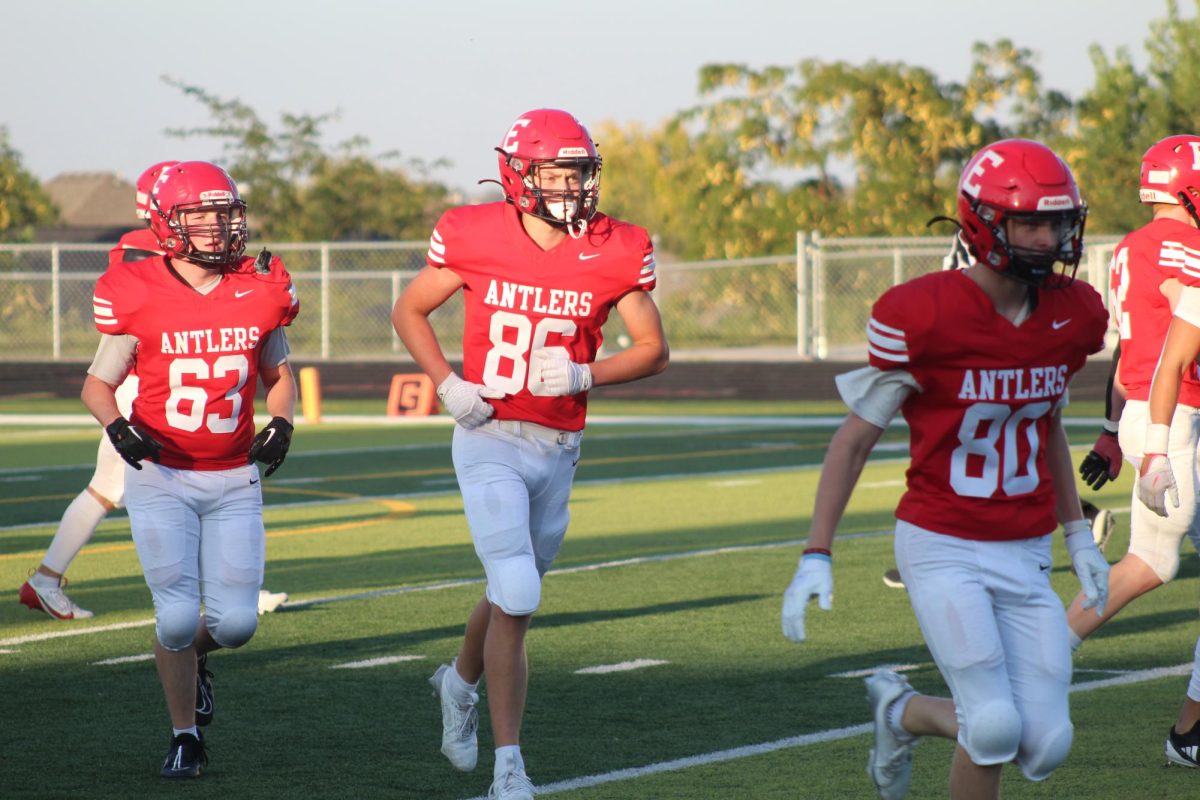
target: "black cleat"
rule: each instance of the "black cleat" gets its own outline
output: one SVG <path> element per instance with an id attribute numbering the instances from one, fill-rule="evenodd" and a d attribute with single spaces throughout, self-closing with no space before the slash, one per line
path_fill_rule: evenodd
<path id="1" fill-rule="evenodd" d="M 1170 729 L 1165 745 L 1165 754 L 1169 765 L 1174 765 L 1192 768 L 1200 767 L 1200 761 L 1198 761 L 1198 752 L 1200 752 L 1200 723 L 1196 723 L 1188 732 L 1181 734 L 1175 732 L 1174 725 Z"/>
<path id="2" fill-rule="evenodd" d="M 212 673 L 206 669 L 207 653 L 198 657 L 197 662 L 197 681 L 195 711 L 195 723 L 199 726 L 207 726 L 212 722 L 214 711 L 214 694 L 212 684 Z"/>
<path id="3" fill-rule="evenodd" d="M 198 777 L 207 763 L 207 756 L 203 742 L 203 737 L 198 738 L 189 733 L 184 733 L 173 737 L 160 773 L 161 777 L 174 779 Z"/>

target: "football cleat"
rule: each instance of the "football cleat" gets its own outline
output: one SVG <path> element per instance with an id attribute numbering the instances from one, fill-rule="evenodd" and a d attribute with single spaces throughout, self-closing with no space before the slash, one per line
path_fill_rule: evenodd
<path id="1" fill-rule="evenodd" d="M 867 697 L 873 709 L 874 725 L 874 746 L 870 752 L 867 770 L 875 786 L 878 796 L 883 800 L 899 800 L 906 796 L 911 778 L 912 760 L 912 749 L 916 741 L 916 737 L 903 738 L 895 733 L 888 724 L 888 711 L 894 702 L 915 691 L 904 677 L 890 670 L 881 670 L 866 679 Z"/>
<path id="2" fill-rule="evenodd" d="M 207 755 L 204 747 L 202 735 L 198 738 L 189 733 L 183 733 L 173 737 L 166 757 L 160 772 L 161 777 L 174 779 L 198 777 L 207 763 Z"/>
<path id="3" fill-rule="evenodd" d="M 452 664 L 442 664 L 429 680 L 440 702 L 442 711 L 443 729 L 441 751 L 456 769 L 463 771 L 471 771 L 476 767 L 478 752 L 477 734 L 478 720 L 478 712 L 475 705 L 478 700 L 478 695 L 472 691 L 469 703 L 462 704 L 455 700 L 446 685 L 446 681 L 449 671 L 454 668 Z M 518 798 L 522 795 L 511 795 Z"/>
<path id="4" fill-rule="evenodd" d="M 1111 536 L 1115 524 L 1113 515 L 1109 510 L 1096 508 L 1094 514 L 1084 512 L 1090 524 L 1094 542 L 1101 553 L 1104 554 L 1106 546 Z"/>
<path id="5" fill-rule="evenodd" d="M 275 593 L 261 589 L 258 596 L 258 614 L 264 614 L 273 612 L 288 599 L 288 594 L 283 592 Z"/>
<path id="6" fill-rule="evenodd" d="M 906 589 L 906 586 L 897 568 L 893 568 L 885 571 L 882 578 L 884 584 L 890 588 Z"/>
<path id="7" fill-rule="evenodd" d="M 487 796 L 489 800 L 534 800 L 534 786 L 523 770 L 519 768 L 513 768 L 496 778 L 490 788 Z"/>
<path id="8" fill-rule="evenodd" d="M 63 592 L 62 587 L 66 582 L 66 578 L 54 578 L 43 574 L 35 570 L 19 589 L 19 601 L 31 610 L 43 611 L 55 619 L 62 620 L 88 619 L 94 616 L 92 612 L 78 606 Z"/>
<path id="9" fill-rule="evenodd" d="M 195 725 L 200 726 L 207 726 L 212 722 L 215 708 L 214 695 L 212 684 L 212 673 L 206 669 L 207 653 L 197 657 L 196 703 L 195 704 Z"/>
<path id="10" fill-rule="evenodd" d="M 1175 732 L 1174 725 L 1170 729 L 1165 745 L 1165 754 L 1169 765 L 1174 765 L 1192 768 L 1200 767 L 1200 761 L 1198 757 L 1200 753 L 1200 723 L 1196 723 L 1188 732 L 1181 734 Z"/>

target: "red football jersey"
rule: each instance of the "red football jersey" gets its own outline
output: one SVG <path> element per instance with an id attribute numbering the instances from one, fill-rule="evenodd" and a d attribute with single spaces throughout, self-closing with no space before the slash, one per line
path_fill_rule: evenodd
<path id="1" fill-rule="evenodd" d="M 210 294 L 200 294 L 169 272 L 163 257 L 156 256 L 142 261 L 122 263 L 100 277 L 94 295 L 96 328 L 106 334 L 130 334 L 138 340 L 136 371 L 140 378 L 139 393 L 134 403 L 132 421 L 146 428 L 164 446 L 159 459 L 163 465 L 180 469 L 219 470 L 244 465 L 254 435 L 253 416 L 261 344 L 271 331 L 292 321 L 298 310 L 294 287 L 283 266 L 266 276 L 251 270 L 225 273 Z"/>
<path id="2" fill-rule="evenodd" d="M 1185 223 L 1169 219 L 1157 219 L 1124 237 L 1115 250 L 1110 263 L 1110 303 L 1121 337 L 1119 378 L 1130 400 L 1148 400 L 1153 377 L 1172 316 L 1170 304 L 1159 288 L 1165 281 L 1174 278 L 1185 284 L 1200 285 L 1200 232 Z M 1195 364 L 1191 364 L 1181 383 L 1179 403 L 1200 408 L 1200 378 Z"/>
<path id="3" fill-rule="evenodd" d="M 141 260 L 149 255 L 162 255 L 161 246 L 149 228 L 138 228 L 130 231 L 122 235 L 116 246 L 110 250 L 108 261 L 109 267 L 130 260 L 134 261 Z M 135 258 L 128 257 L 135 254 Z"/>
<path id="4" fill-rule="evenodd" d="M 910 460 L 906 490 L 895 516 L 923 528 L 962 538 L 1000 540 L 1029 538 L 1049 533 L 1057 526 L 1052 481 L 1043 455 L 1051 416 L 1063 397 L 1070 377 L 1083 366 L 1088 355 L 1102 350 L 1108 319 L 1100 295 L 1083 281 L 1037 292 L 1037 307 L 1019 327 L 997 313 L 988 296 L 962 270 L 931 273 L 890 289 L 875 303 L 868 326 L 870 365 L 885 370 L 901 369 L 910 373 L 923 389 L 910 395 L 901 410 L 910 427 Z"/>
<path id="5" fill-rule="evenodd" d="M 531 351 L 541 348 L 561 348 L 573 362 L 592 363 L 602 342 L 602 328 L 613 306 L 630 291 L 651 291 L 655 285 L 655 260 L 650 239 L 645 229 L 598 213 L 589 221 L 585 235 L 578 239 L 569 238 L 545 252 L 527 236 L 516 209 L 504 202 L 452 208 L 441 217 L 433 233 L 426 259 L 431 266 L 452 269 L 464 282 L 465 318 L 463 346 L 464 379 L 507 392 L 503 399 L 491 400 L 496 418 L 528 421 L 563 430 L 581 430 L 585 425 L 586 393 L 568 396 L 541 396 L 529 381 L 528 366 Z"/>

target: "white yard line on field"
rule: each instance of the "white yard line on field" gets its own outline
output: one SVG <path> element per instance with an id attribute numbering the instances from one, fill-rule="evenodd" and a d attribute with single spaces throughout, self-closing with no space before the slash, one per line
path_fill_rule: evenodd
<path id="1" fill-rule="evenodd" d="M 869 676 L 880 670 L 890 670 L 898 673 L 907 672 L 927 667 L 932 666 L 931 662 L 919 664 L 883 664 L 868 668 L 829 674 L 825 677 L 834 678 L 864 678 Z"/>
<path id="2" fill-rule="evenodd" d="M 332 665 L 331 664 L 330 669 L 354 669 L 367 668 L 392 664 L 420 660 L 424 659 L 425 655 L 397 655 L 395 656 L 387 656 Z"/>
<path id="3" fill-rule="evenodd" d="M 117 665 L 129 663 L 134 663 L 152 660 L 155 658 L 154 653 L 144 653 L 142 654 L 118 657 L 92 662 L 92 666 L 100 666 Z"/>
<path id="4" fill-rule="evenodd" d="M 536 787 L 536 795 L 548 795 L 700 766 L 745 758 L 785 749 L 808 746 L 842 740 L 870 733 L 873 727 L 872 722 L 859 725 L 826 730 L 753 745 L 745 746 L 605 773 L 565 780 Z M 1108 679 L 1075 684 L 1071 688 L 1071 693 L 1084 692 L 1114 686 L 1134 684 L 1166 677 L 1175 677 L 1190 674 L 1192 662 L 1174 666 L 1133 671 L 1125 675 Z M 481 795 L 469 800 L 488 800 Z"/>
<path id="5" fill-rule="evenodd" d="M 575 670 L 574 674 L 582 675 L 603 674 L 631 671 L 648 667 L 668 664 L 668 661 L 652 659 L 636 659 L 634 660 L 613 664 L 588 667 Z"/>

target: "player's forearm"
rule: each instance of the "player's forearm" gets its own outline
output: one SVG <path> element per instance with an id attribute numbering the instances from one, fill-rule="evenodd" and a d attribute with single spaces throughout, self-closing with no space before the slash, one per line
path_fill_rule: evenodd
<path id="1" fill-rule="evenodd" d="M 440 385 L 453 370 L 443 352 L 432 326 L 425 315 L 409 310 L 398 304 L 392 315 L 393 325 L 404 346 L 423 372 L 428 375 L 435 385 Z"/>
<path id="2" fill-rule="evenodd" d="M 826 458 L 821 471 L 809 532 L 808 547 L 830 549 L 836 530 L 870 453 L 884 431 L 851 413 L 830 442 Z"/>
<path id="3" fill-rule="evenodd" d="M 266 400 L 266 407 L 269 414 L 273 417 L 281 417 L 293 423 L 297 392 L 294 377 L 289 364 L 284 361 L 274 372 L 269 382 L 264 374 L 264 383 L 267 387 Z"/>
<path id="4" fill-rule="evenodd" d="M 1061 423 L 1061 418 L 1056 415 L 1051 423 L 1046 450 L 1047 467 L 1050 473 L 1055 494 L 1055 508 L 1056 516 L 1060 523 L 1064 523 L 1084 518 L 1075 479 L 1067 437 Z"/>
<path id="5" fill-rule="evenodd" d="M 115 397 L 115 387 L 89 374 L 86 378 L 81 393 L 81 400 L 90 413 L 105 427 L 121 416 Z"/>
<path id="6" fill-rule="evenodd" d="M 591 366 L 593 386 L 624 383 L 661 373 L 667 368 L 669 361 L 669 349 L 664 338 L 633 343 L 632 346 L 618 353 L 595 362 Z"/>

